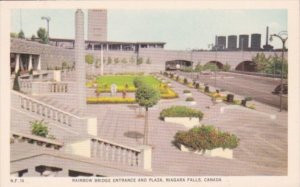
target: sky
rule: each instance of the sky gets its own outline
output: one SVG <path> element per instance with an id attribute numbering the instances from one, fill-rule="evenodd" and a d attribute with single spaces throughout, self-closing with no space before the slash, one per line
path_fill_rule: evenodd
<path id="1" fill-rule="evenodd" d="M 283 9 L 276 9 L 228 10 L 205 9 L 185 10 L 123 10 L 109 9 L 107 22 L 108 30 L 108 41 L 126 41 L 135 42 L 139 41 L 152 42 L 166 42 L 165 48 L 178 50 L 201 49 L 208 49 L 209 44 L 214 43 L 216 35 L 221 36 L 258 33 L 262 34 L 262 45 L 265 45 L 266 30 L 266 26 L 269 26 L 269 33 L 274 34 L 283 31 L 287 31 L 287 11 Z M 14 9 L 11 14 L 11 32 L 19 32 L 22 27 L 26 37 L 30 37 L 37 32 L 40 27 L 46 28 L 46 21 L 41 19 L 42 16 L 51 16 L 50 27 L 50 37 L 57 38 L 74 38 L 75 34 L 74 27 L 74 16 L 75 10 L 71 9 Z M 274 39 L 270 44 L 275 46 L 275 48 L 281 48 L 281 43 L 278 39 Z M 85 35 L 87 32 L 87 10 L 84 10 L 85 16 Z"/>

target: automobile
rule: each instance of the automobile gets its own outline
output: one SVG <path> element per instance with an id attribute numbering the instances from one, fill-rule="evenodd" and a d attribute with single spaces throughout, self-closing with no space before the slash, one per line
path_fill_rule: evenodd
<path id="1" fill-rule="evenodd" d="M 280 94 L 281 92 L 281 85 L 280 85 L 278 85 L 274 90 L 272 93 L 275 94 Z M 283 85 L 283 94 L 288 94 L 288 85 L 287 84 L 283 84 L 282 87 Z"/>

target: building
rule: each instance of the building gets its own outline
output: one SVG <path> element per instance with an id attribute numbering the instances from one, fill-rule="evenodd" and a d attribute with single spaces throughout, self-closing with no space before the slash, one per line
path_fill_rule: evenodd
<path id="1" fill-rule="evenodd" d="M 261 34 L 255 33 L 256 34 L 251 34 L 251 50 L 255 50 L 257 51 L 261 50 Z"/>
<path id="2" fill-rule="evenodd" d="M 229 35 L 228 38 L 228 45 L 227 49 L 230 50 L 236 50 L 237 48 L 237 36 L 235 35 Z"/>
<path id="3" fill-rule="evenodd" d="M 224 50 L 226 47 L 226 36 L 217 36 L 216 39 L 216 46 L 218 50 Z"/>
<path id="4" fill-rule="evenodd" d="M 97 41 L 107 41 L 107 10 L 102 10 L 96 9 L 98 10 L 88 10 L 88 40 Z"/>
<path id="5" fill-rule="evenodd" d="M 267 25 L 266 30 L 266 42 L 264 46 L 263 47 L 264 51 L 272 51 L 273 50 L 273 46 L 268 44 L 269 36 L 269 28 Z"/>
<path id="6" fill-rule="evenodd" d="M 248 48 L 249 44 L 249 35 L 243 34 L 241 35 L 239 35 L 239 49 L 242 50 L 248 50 L 249 46 Z"/>

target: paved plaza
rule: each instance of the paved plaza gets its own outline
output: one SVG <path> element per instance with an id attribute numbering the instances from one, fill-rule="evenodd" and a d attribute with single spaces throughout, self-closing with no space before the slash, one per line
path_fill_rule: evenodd
<path id="1" fill-rule="evenodd" d="M 234 159 L 230 160 L 222 158 L 206 157 L 192 153 L 182 152 L 172 144 L 173 138 L 176 132 L 180 130 L 188 130 L 182 125 L 167 123 L 162 121 L 158 118 L 161 110 L 170 106 L 177 105 L 190 105 L 185 102 L 185 97 L 182 92 L 188 88 L 170 79 L 174 90 L 179 94 L 179 98 L 174 100 L 162 100 L 154 107 L 150 109 L 149 120 L 150 127 L 149 134 L 149 143 L 153 148 L 153 175 L 196 175 L 200 176 L 207 175 L 228 175 L 232 176 L 249 175 L 287 175 L 287 111 L 279 113 L 277 109 L 261 103 L 255 102 L 256 110 L 247 109 L 243 107 L 239 106 L 228 105 L 223 103 L 213 104 L 211 98 L 199 92 L 195 89 L 190 89 L 197 104 L 192 107 L 203 111 L 204 117 L 200 124 L 211 124 L 225 131 L 236 134 L 240 139 L 240 145 L 233 151 Z M 141 145 L 143 141 L 143 136 L 144 118 L 136 117 L 139 113 L 139 109 L 137 105 L 108 105 L 88 105 L 88 114 L 98 117 L 98 133 L 100 137 L 129 146 L 136 146 Z M 220 113 L 222 107 L 224 112 Z"/>

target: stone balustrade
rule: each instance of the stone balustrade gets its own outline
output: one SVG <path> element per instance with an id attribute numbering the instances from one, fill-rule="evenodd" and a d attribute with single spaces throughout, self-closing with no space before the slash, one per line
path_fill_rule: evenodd
<path id="1" fill-rule="evenodd" d="M 19 82 L 20 90 L 26 93 L 31 92 L 32 86 L 32 81 L 29 79 L 23 79 L 19 78 Z"/>
<path id="2" fill-rule="evenodd" d="M 92 138 L 91 141 L 91 157 L 96 158 L 102 159 L 108 161 L 116 162 L 117 163 L 131 166 L 136 167 L 142 167 L 143 165 L 143 157 L 140 155 L 142 154 L 141 150 L 139 150 L 122 145 L 110 142 L 109 141 L 98 138 Z"/>
<path id="3" fill-rule="evenodd" d="M 29 135 L 20 133 L 12 132 L 11 135 L 11 143 L 16 143 L 16 141 L 18 142 L 34 144 L 38 146 L 44 147 L 47 148 L 56 150 L 60 150 L 63 146 L 63 143 L 53 140 L 46 138 L 41 137 L 33 135 Z"/>
<path id="4" fill-rule="evenodd" d="M 85 120 L 87 119 L 81 118 L 70 113 L 64 111 L 52 106 L 46 104 L 35 99 L 29 97 L 23 94 L 13 91 L 12 92 L 12 102 L 15 102 L 12 106 L 18 109 L 29 112 L 54 121 L 60 124 L 69 126 L 73 126 L 80 123 L 80 120 Z"/>
<path id="5" fill-rule="evenodd" d="M 68 83 L 50 83 L 49 86 L 49 91 L 52 93 L 67 93 L 68 91 Z"/>

